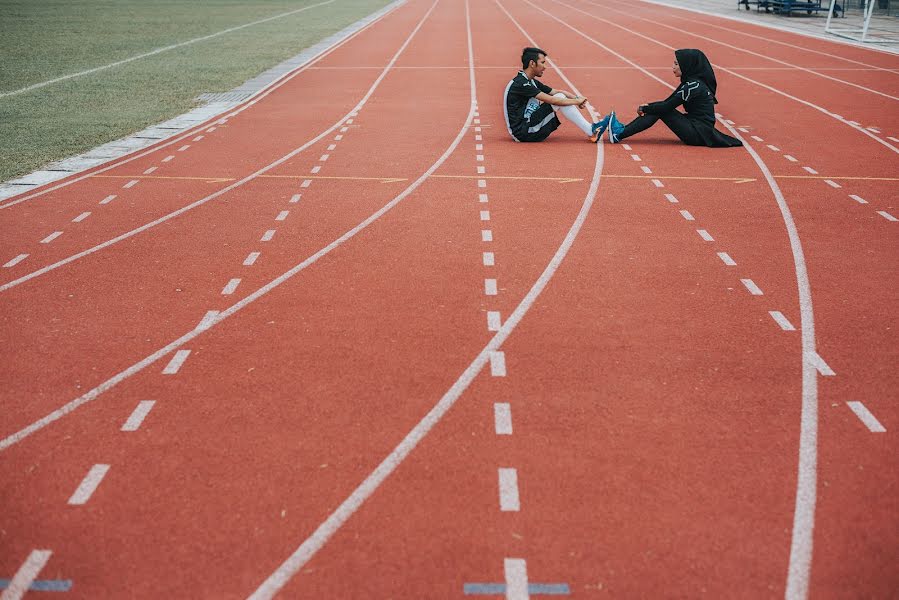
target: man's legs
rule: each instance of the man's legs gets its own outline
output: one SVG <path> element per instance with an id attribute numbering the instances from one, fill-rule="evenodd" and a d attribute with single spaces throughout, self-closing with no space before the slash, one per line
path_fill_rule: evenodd
<path id="1" fill-rule="evenodd" d="M 588 137 L 593 135 L 592 124 L 585 119 L 578 107 L 573 105 L 562 106 L 551 105 L 554 111 L 559 112 L 584 132 Z M 558 98 L 565 98 L 567 97 L 560 93 L 554 96 Z"/>

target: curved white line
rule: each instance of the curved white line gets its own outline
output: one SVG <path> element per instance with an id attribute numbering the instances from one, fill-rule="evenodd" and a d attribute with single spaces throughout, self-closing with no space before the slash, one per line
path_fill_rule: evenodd
<path id="1" fill-rule="evenodd" d="M 798 477 L 790 557 L 785 597 L 789 600 L 803 600 L 807 597 L 809 576 L 811 567 L 814 520 L 816 500 L 817 439 L 817 372 L 814 366 L 814 359 L 817 355 L 815 347 L 814 322 L 810 286 L 802 247 L 793 218 L 781 190 L 764 162 L 747 141 L 732 127 L 723 120 L 719 119 L 743 144 L 764 175 L 780 209 L 790 242 L 797 282 L 802 336 L 802 401 Z M 670 88 L 668 83 L 642 67 L 529 1 L 525 1 L 554 19 L 657 81 Z"/>

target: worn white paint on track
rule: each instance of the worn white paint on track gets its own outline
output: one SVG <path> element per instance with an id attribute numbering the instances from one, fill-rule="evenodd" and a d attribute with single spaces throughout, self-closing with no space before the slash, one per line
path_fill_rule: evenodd
<path id="1" fill-rule="evenodd" d="M 800 439 L 797 486 L 792 536 L 785 597 L 789 600 L 802 600 L 807 599 L 812 556 L 813 534 L 816 502 L 818 405 L 817 370 L 812 361 L 816 354 L 814 320 L 811 291 L 804 254 L 796 225 L 782 192 L 766 163 L 739 131 L 719 118 L 732 135 L 742 142 L 764 176 L 775 198 L 788 234 L 797 282 L 801 324 L 802 370 L 802 402 L 800 422 Z M 670 88 L 670 84 L 629 59 L 528 0 L 523 1 L 652 78 Z"/>
<path id="2" fill-rule="evenodd" d="M 453 406 L 488 362 L 492 352 L 499 350 L 532 306 L 558 269 L 578 235 L 591 209 L 598 190 L 604 161 L 603 144 L 596 144 L 597 157 L 591 183 L 579 212 L 562 242 L 547 266 L 501 328 L 480 352 L 435 405 L 378 466 L 302 544 L 277 569 L 249 598 L 253 600 L 271 599 L 311 559 L 405 459 Z M 468 23 L 469 49 L 469 65 L 473 64 L 473 52 L 471 38 L 469 7 L 466 0 L 466 19 Z M 476 101 L 475 93 L 474 70 L 470 69 L 473 108 Z M 575 94 L 580 94 L 560 70 L 559 74 Z M 522 28 L 497 0 L 499 5 L 520 29 Z"/>

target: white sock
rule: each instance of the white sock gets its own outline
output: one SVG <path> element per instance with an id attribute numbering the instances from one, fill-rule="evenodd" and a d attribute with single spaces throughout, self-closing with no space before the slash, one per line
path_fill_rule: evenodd
<path id="1" fill-rule="evenodd" d="M 583 116 L 578 107 L 574 105 L 560 106 L 553 105 L 553 107 L 556 112 L 560 112 L 571 122 L 579 128 L 588 136 L 592 136 L 592 124 L 587 121 Z M 565 98 L 564 94 L 556 94 L 555 97 L 560 98 Z"/>

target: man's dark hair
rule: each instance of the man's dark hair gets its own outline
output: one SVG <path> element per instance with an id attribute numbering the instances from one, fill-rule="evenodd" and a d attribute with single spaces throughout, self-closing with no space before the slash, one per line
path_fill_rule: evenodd
<path id="1" fill-rule="evenodd" d="M 548 54 L 542 49 L 535 47 L 527 47 L 523 49 L 521 59 L 522 65 L 522 69 L 527 69 L 531 61 L 535 62 L 539 60 L 540 55 L 548 56 Z"/>

